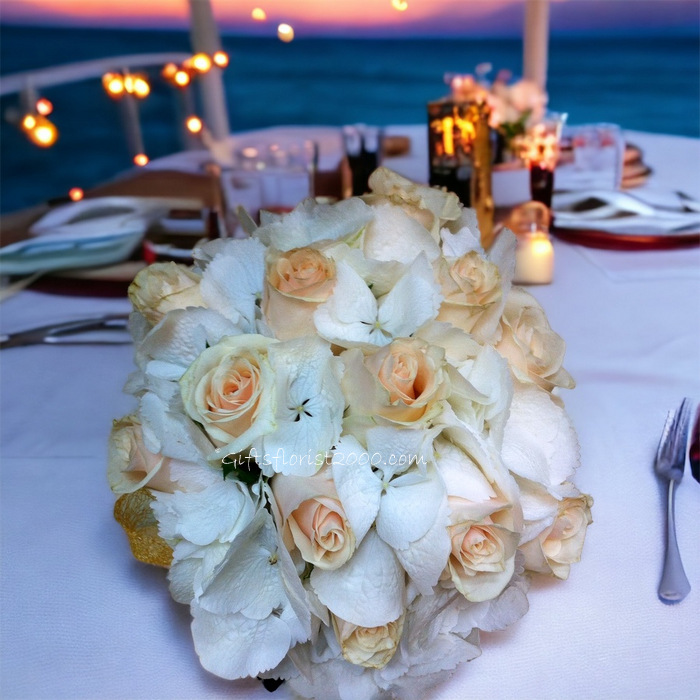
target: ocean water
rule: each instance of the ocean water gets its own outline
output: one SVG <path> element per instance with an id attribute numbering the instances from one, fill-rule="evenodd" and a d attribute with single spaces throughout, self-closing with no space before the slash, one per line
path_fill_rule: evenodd
<path id="1" fill-rule="evenodd" d="M 491 62 L 495 70 L 507 68 L 517 75 L 522 71 L 520 39 L 298 39 L 287 45 L 275 39 L 223 36 L 223 43 L 232 60 L 224 75 L 232 131 L 286 124 L 340 125 L 358 122 L 380 125 L 426 123 L 425 104 L 445 94 L 444 73 L 470 73 L 478 63 Z M 627 129 L 700 137 L 700 42 L 698 37 L 554 37 L 550 41 L 548 88 L 550 109 L 569 112 L 569 123 L 614 122 Z M 131 166 L 120 124 L 119 109 L 106 97 L 98 79 L 41 91 L 55 104 L 52 118 L 61 135 L 55 147 L 45 150 L 32 146 L 16 128 L 3 119 L 0 135 L 0 210 L 7 213 L 65 193 L 71 186 L 89 187 L 109 179 Z M 0 24 L 0 73 L 4 74 L 76 61 L 134 53 L 190 50 L 187 32 L 20 27 Z M 152 159 L 179 150 L 176 102 L 171 90 L 160 82 L 154 70 L 151 96 L 141 104 L 141 120 L 146 150 Z M 17 95 L 0 99 L 0 110 L 4 117 L 17 106 Z"/>

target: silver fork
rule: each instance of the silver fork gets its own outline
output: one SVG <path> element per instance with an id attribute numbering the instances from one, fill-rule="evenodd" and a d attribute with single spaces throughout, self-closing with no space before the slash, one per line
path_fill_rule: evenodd
<path id="1" fill-rule="evenodd" d="M 662 576 L 658 589 L 658 598 L 666 604 L 678 603 L 686 597 L 691 588 L 683 567 L 677 543 L 675 528 L 675 514 L 674 510 L 675 496 L 674 486 L 682 481 L 686 456 L 686 449 L 692 405 L 691 399 L 684 398 L 679 409 L 668 413 L 656 455 L 655 468 L 657 475 L 668 482 L 666 537 L 666 549 Z"/>

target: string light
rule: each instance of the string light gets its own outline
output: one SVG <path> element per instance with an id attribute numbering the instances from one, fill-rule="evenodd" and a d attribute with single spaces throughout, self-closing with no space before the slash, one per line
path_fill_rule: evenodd
<path id="1" fill-rule="evenodd" d="M 221 50 L 215 52 L 212 57 L 214 64 L 221 68 L 226 68 L 229 64 L 229 57 L 227 53 Z"/>
<path id="2" fill-rule="evenodd" d="M 143 153 L 139 153 L 134 156 L 133 161 L 137 166 L 142 167 L 148 164 L 149 160 L 148 156 Z"/>
<path id="3" fill-rule="evenodd" d="M 256 21 L 266 21 L 267 17 L 266 12 L 261 8 L 257 7 L 252 10 L 251 15 L 252 19 Z"/>
<path id="4" fill-rule="evenodd" d="M 23 119 L 23 125 L 27 133 L 27 137 L 36 145 L 43 148 L 48 148 L 54 145 L 58 138 L 58 131 L 55 125 L 43 116 L 39 115 L 36 116 L 28 115 Z M 27 127 L 27 123 L 31 123 L 33 118 L 33 126 Z M 27 117 L 32 117 L 32 119 L 28 119 Z"/>
<path id="5" fill-rule="evenodd" d="M 84 191 L 78 187 L 74 187 L 69 190 L 68 194 L 69 198 L 73 201 L 79 201 L 83 199 L 84 195 Z"/>
<path id="6" fill-rule="evenodd" d="M 53 110 L 53 104 L 46 98 L 40 98 L 36 103 L 35 108 L 37 113 L 43 116 L 48 116 Z"/>
<path id="7" fill-rule="evenodd" d="M 401 12 L 405 11 L 408 7 L 408 3 L 404 0 L 392 0 L 391 4 L 393 8 L 400 12 Z"/>
<path id="8" fill-rule="evenodd" d="M 35 127 L 37 123 L 36 117 L 32 114 L 26 114 L 22 120 L 22 127 L 25 131 L 29 131 Z"/>
<path id="9" fill-rule="evenodd" d="M 201 120 L 196 116 L 189 116 L 186 121 L 186 126 L 189 131 L 194 134 L 201 132 L 203 128 L 203 124 Z"/>
<path id="10" fill-rule="evenodd" d="M 176 85 L 180 87 L 185 87 L 189 84 L 191 79 L 189 73 L 184 70 L 180 69 L 174 75 L 173 79 Z"/>
<path id="11" fill-rule="evenodd" d="M 191 60 L 191 64 L 193 68 L 197 71 L 201 73 L 206 73 L 211 69 L 212 65 L 212 60 L 208 54 L 202 53 L 198 53 L 193 56 Z"/>
<path id="12" fill-rule="evenodd" d="M 103 86 L 109 96 L 115 99 L 119 99 L 126 93 L 133 95 L 138 98 L 143 99 L 150 94 L 150 85 L 144 75 L 132 74 L 122 75 L 118 73 L 106 73 L 102 79 Z"/>

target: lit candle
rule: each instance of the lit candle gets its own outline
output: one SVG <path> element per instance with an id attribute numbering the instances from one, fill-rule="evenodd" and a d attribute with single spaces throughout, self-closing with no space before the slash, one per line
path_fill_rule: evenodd
<path id="1" fill-rule="evenodd" d="M 514 284 L 549 284 L 553 280 L 554 254 L 552 243 L 548 235 L 541 231 L 534 231 L 518 235 L 516 249 L 516 262 Z"/>

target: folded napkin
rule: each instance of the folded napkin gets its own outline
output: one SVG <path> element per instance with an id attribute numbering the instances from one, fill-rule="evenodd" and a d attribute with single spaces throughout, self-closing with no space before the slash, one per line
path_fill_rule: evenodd
<path id="1" fill-rule="evenodd" d="M 127 259 L 138 246 L 150 224 L 172 208 L 188 206 L 192 200 L 153 197 L 98 197 L 68 204 L 52 209 L 29 229 L 29 237 L 11 243 L 0 248 L 0 273 L 7 275 L 31 274 L 37 272 L 107 265 Z"/>
<path id="2" fill-rule="evenodd" d="M 700 230 L 700 202 L 682 197 L 677 193 L 648 190 L 634 195 L 620 191 L 599 189 L 558 193 L 553 196 L 552 209 L 557 228 L 595 230 L 624 235 L 659 235 Z"/>

